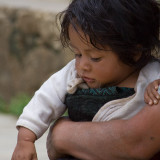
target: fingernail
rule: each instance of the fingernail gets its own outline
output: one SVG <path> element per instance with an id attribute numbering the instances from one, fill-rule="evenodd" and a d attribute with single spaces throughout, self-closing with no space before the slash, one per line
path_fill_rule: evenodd
<path id="1" fill-rule="evenodd" d="M 158 88 L 158 86 L 155 86 L 156 91 Z"/>
<path id="2" fill-rule="evenodd" d="M 160 96 L 156 96 L 157 99 L 160 99 Z"/>
<path id="3" fill-rule="evenodd" d="M 149 105 L 152 105 L 152 101 L 149 101 Z"/>
<path id="4" fill-rule="evenodd" d="M 157 100 L 154 100 L 154 104 L 157 104 Z"/>

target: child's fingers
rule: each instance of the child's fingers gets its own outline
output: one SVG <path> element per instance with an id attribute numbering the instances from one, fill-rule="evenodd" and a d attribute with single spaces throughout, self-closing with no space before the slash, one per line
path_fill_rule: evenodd
<path id="1" fill-rule="evenodd" d="M 153 83 L 155 90 L 158 90 L 158 88 L 160 84 L 160 79 L 156 80 L 153 82 Z"/>
<path id="2" fill-rule="evenodd" d="M 160 85 L 160 79 L 155 80 L 159 83 L 157 84 Z"/>
<path id="3" fill-rule="evenodd" d="M 149 91 L 148 94 L 150 98 L 151 99 L 153 104 L 158 104 L 158 101 L 160 97 L 158 93 L 155 89 L 152 89 L 150 93 Z"/>
<path id="4" fill-rule="evenodd" d="M 154 97 L 158 100 L 160 99 L 160 95 L 158 91 L 159 90 L 152 89 L 152 91 L 151 91 Z M 159 89 L 159 88 L 158 87 L 158 89 Z"/>
<path id="5" fill-rule="evenodd" d="M 148 105 L 153 105 L 153 101 L 152 100 L 149 96 L 147 90 L 146 91 L 144 95 L 144 99 L 145 103 L 150 104 Z"/>

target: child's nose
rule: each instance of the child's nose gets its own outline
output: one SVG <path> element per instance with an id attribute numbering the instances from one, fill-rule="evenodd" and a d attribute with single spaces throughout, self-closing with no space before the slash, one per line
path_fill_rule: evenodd
<path id="1" fill-rule="evenodd" d="M 83 71 L 89 71 L 91 67 L 88 59 L 86 58 L 81 58 L 81 60 L 79 62 L 79 69 L 81 69 Z"/>

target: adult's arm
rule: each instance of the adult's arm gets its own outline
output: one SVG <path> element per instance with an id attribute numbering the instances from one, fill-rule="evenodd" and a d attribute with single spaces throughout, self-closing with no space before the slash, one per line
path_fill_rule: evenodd
<path id="1" fill-rule="evenodd" d="M 160 102 L 159 104 L 151 107 L 149 106 L 145 106 L 144 109 L 131 119 L 127 120 L 114 120 L 106 122 L 74 122 L 67 120 L 60 120 L 56 125 L 53 130 L 52 134 L 52 138 L 56 152 L 60 154 L 66 154 L 71 155 L 84 160 L 104 160 L 108 159 L 117 160 L 127 159 L 125 160 L 149 159 L 155 155 L 160 149 L 160 128 L 159 124 L 160 120 Z"/>

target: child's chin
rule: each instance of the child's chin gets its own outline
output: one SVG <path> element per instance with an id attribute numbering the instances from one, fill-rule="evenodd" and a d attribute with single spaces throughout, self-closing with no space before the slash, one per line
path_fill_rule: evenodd
<path id="1" fill-rule="evenodd" d="M 88 88 L 101 88 L 101 85 L 91 84 L 86 84 L 90 87 Z"/>

